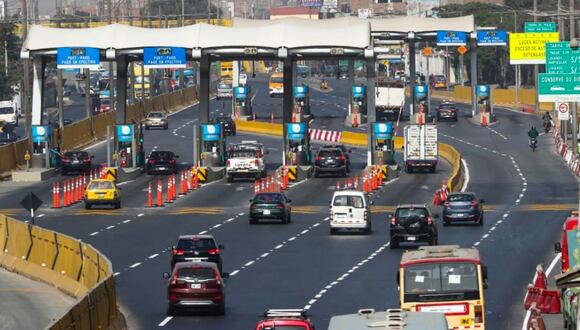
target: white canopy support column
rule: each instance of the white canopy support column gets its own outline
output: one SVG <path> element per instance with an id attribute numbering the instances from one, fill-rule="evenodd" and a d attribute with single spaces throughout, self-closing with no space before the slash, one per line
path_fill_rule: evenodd
<path id="1" fill-rule="evenodd" d="M 32 92 L 32 125 L 42 125 L 43 121 L 42 119 L 43 115 L 44 84 L 45 60 L 44 56 L 35 56 L 33 59 L 33 79 L 32 83 L 33 87 Z"/>

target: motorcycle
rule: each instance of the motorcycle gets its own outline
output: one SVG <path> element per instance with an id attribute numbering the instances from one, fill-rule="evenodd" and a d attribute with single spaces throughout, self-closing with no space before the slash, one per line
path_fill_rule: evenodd
<path id="1" fill-rule="evenodd" d="M 537 138 L 530 138 L 529 143 L 529 145 L 533 152 L 535 152 L 535 150 L 537 147 Z"/>
<path id="2" fill-rule="evenodd" d="M 323 89 L 328 89 L 328 82 L 326 80 L 322 80 L 320 83 L 320 88 Z"/>
<path id="3" fill-rule="evenodd" d="M 550 120 L 548 119 L 544 119 L 544 125 L 543 123 L 545 133 L 548 133 L 550 131 L 551 125 L 552 125 Z"/>

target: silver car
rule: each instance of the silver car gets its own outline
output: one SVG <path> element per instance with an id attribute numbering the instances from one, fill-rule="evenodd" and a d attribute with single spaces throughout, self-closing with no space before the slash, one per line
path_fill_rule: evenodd
<path id="1" fill-rule="evenodd" d="M 151 127 L 162 128 L 165 130 L 169 129 L 168 128 L 168 119 L 166 113 L 158 111 L 154 111 L 150 113 L 149 113 L 145 120 L 145 127 L 148 131 Z"/>

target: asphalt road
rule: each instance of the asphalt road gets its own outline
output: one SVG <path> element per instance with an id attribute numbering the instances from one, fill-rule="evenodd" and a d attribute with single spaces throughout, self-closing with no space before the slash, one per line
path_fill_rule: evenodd
<path id="1" fill-rule="evenodd" d="M 93 245 L 110 258 L 117 275 L 119 303 L 132 329 L 149 329 L 162 324 L 164 328 L 183 329 L 197 326 L 204 329 L 236 329 L 251 328 L 267 308 L 308 308 L 318 329 L 325 329 L 332 315 L 352 312 L 365 307 L 380 309 L 397 307 L 399 299 L 395 278 L 402 250 L 389 250 L 386 213 L 399 203 L 431 203 L 434 191 L 449 174 L 450 167 L 442 161 L 436 174 L 403 174 L 374 196 L 373 231 L 371 236 L 353 234 L 330 236 L 327 223 L 328 203 L 338 178 L 320 178 L 303 181 L 286 192 L 293 201 L 293 222 L 288 225 L 269 223 L 249 226 L 247 214 L 248 202 L 253 193 L 253 182 L 228 183 L 224 180 L 209 184 L 162 209 L 144 209 L 147 183 L 158 177 L 144 176 L 123 185 L 123 210 L 84 210 L 81 205 L 59 210 L 41 209 L 37 224 L 80 238 Z M 577 181 L 554 153 L 551 137 L 541 135 L 538 150 L 534 153 L 528 148 L 526 132 L 535 118 L 514 112 L 497 110 L 498 123 L 489 128 L 481 127 L 467 118 L 468 108 L 460 105 L 462 113 L 459 122 L 440 123 L 440 141 L 454 145 L 462 154 L 469 170 L 467 190 L 476 192 L 489 206 L 483 226 L 452 226 L 439 228 L 439 243 L 478 247 L 489 270 L 489 288 L 486 292 L 487 327 L 491 329 L 520 329 L 524 316 L 522 302 L 525 288 L 537 263 L 549 260 L 562 222 L 577 198 Z M 219 317 L 202 313 L 165 318 L 165 282 L 160 275 L 169 269 L 169 249 L 179 235 L 208 232 L 227 248 L 223 251 L 224 271 L 234 274 L 227 283 L 227 316 Z M 145 149 L 170 149 L 180 155 L 185 167 L 192 160 L 191 123 L 198 113 L 195 106 L 170 117 L 169 131 L 146 131 Z M 347 89 L 345 81 L 331 81 L 332 93 L 312 91 L 314 127 L 341 130 L 345 113 Z M 50 199 L 50 181 L 39 185 L 0 183 L 0 207 L 22 219 L 26 214 L 15 206 L 27 191 L 33 191 L 48 203 Z M 281 115 L 282 100 L 268 97 L 266 79 L 249 80 L 255 94 L 254 108 L 259 118 L 269 118 L 270 114 Z M 239 134 L 228 140 L 260 139 L 271 152 L 265 158 L 271 169 L 281 162 L 282 139 Z M 365 164 L 365 150 L 355 148 L 352 154 L 354 166 L 353 177 Z M 211 101 L 211 112 L 228 111 L 229 103 Z M 103 161 L 105 144 L 92 147 L 97 162 Z M 363 265 L 351 271 L 357 265 L 364 261 Z"/>

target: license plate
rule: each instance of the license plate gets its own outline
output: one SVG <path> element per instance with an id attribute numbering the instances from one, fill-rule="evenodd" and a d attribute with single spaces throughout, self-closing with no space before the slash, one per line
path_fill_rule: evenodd
<path id="1" fill-rule="evenodd" d="M 159 170 L 165 170 L 168 168 L 164 167 L 159 167 Z"/>
<path id="2" fill-rule="evenodd" d="M 457 213 L 456 216 L 461 217 L 467 216 L 467 214 L 465 213 Z"/>
<path id="3" fill-rule="evenodd" d="M 191 284 L 191 288 L 194 289 L 199 289 L 201 288 L 201 284 Z"/>
<path id="4" fill-rule="evenodd" d="M 344 214 L 336 214 L 336 218 L 338 219 L 342 219 L 346 218 L 346 215 Z"/>
<path id="5" fill-rule="evenodd" d="M 100 197 L 103 197 L 107 194 L 103 193 L 98 193 L 97 195 Z"/>
<path id="6" fill-rule="evenodd" d="M 412 236 L 410 236 L 406 238 L 408 241 L 415 241 L 416 239 L 416 237 Z"/>
<path id="7" fill-rule="evenodd" d="M 271 213 L 271 211 L 269 210 L 263 210 L 263 214 L 266 215 L 270 215 Z"/>
<path id="8" fill-rule="evenodd" d="M 81 161 L 75 160 L 71 163 L 75 164 L 79 164 L 80 162 Z"/>
<path id="9" fill-rule="evenodd" d="M 186 260 L 191 261 L 197 262 L 204 261 L 205 258 L 186 258 Z"/>

